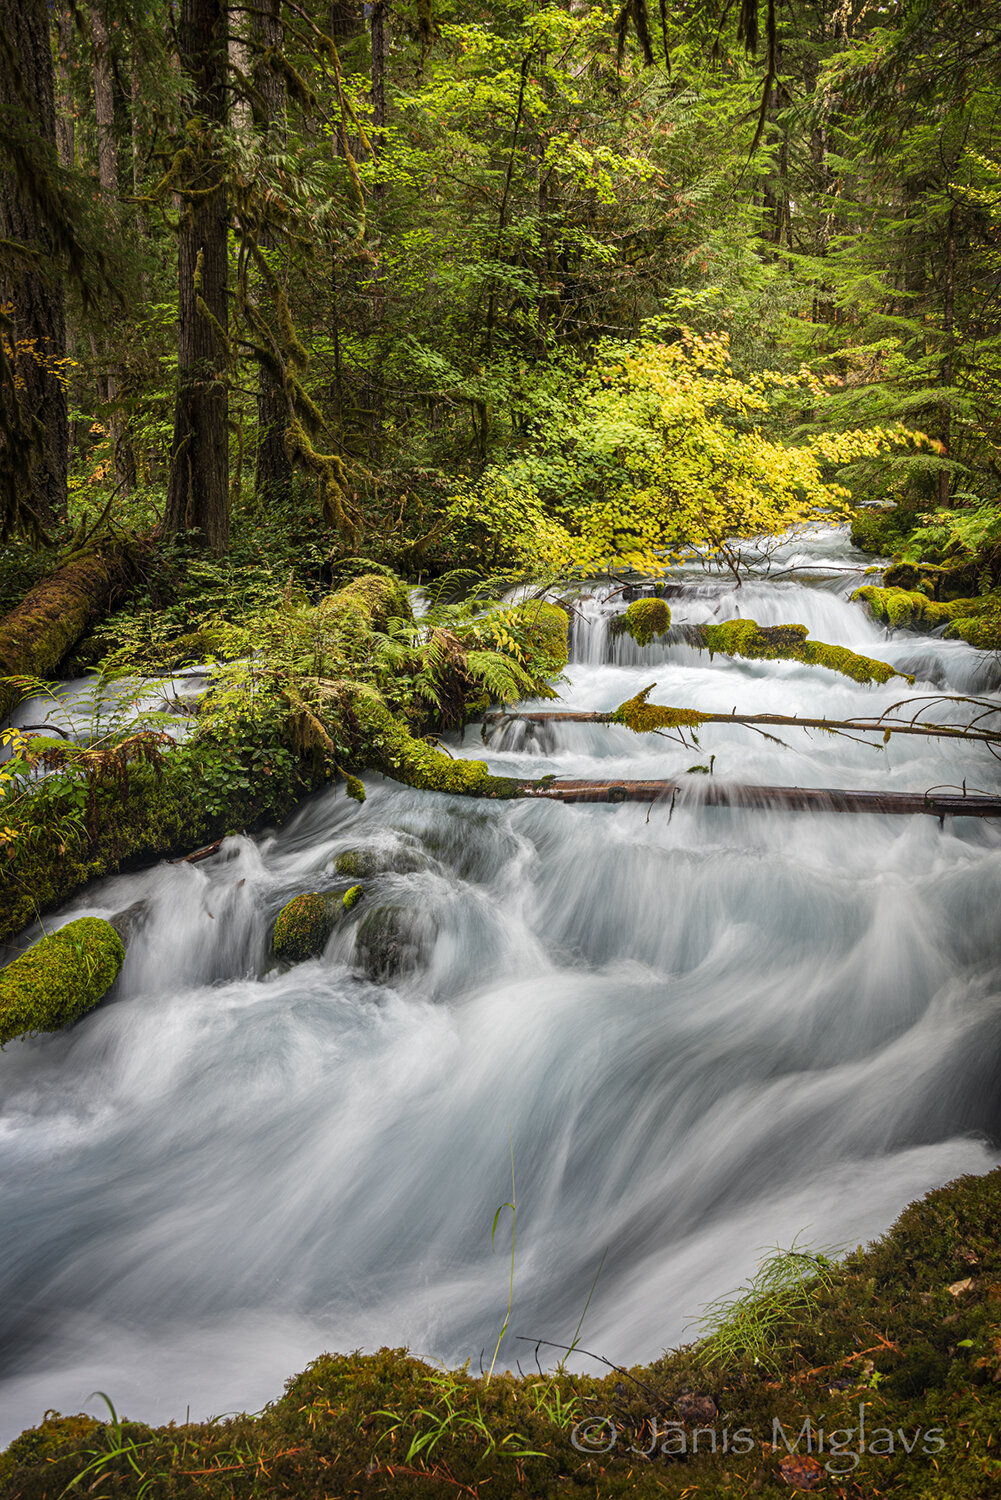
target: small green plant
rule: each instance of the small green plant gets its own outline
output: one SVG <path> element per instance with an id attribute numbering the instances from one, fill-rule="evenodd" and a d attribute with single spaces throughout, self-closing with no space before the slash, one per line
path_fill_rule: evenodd
<path id="1" fill-rule="evenodd" d="M 483 1458 L 496 1454 L 515 1459 L 547 1456 L 526 1446 L 526 1439 L 516 1431 L 510 1431 L 498 1440 L 484 1417 L 479 1397 L 474 1395 L 474 1386 L 468 1381 L 468 1363 L 458 1372 L 444 1368 L 429 1375 L 431 1400 L 403 1414 L 385 1408 L 372 1414 L 389 1419 L 390 1423 L 378 1440 L 380 1444 L 393 1441 L 397 1434 L 410 1434 L 408 1446 L 402 1461 L 408 1465 L 429 1460 L 436 1449 L 445 1441 L 471 1440 L 483 1443 Z"/>
<path id="2" fill-rule="evenodd" d="M 109 1411 L 110 1421 L 97 1430 L 105 1437 L 106 1447 L 83 1450 L 83 1456 L 91 1461 L 62 1489 L 59 1500 L 79 1489 L 87 1481 L 85 1494 L 100 1497 L 101 1480 L 112 1479 L 114 1470 L 120 1473 L 122 1460 L 134 1474 L 135 1489 L 131 1491 L 137 1500 L 142 1500 L 162 1476 L 146 1468 L 143 1456 L 144 1449 L 150 1446 L 150 1441 L 139 1443 L 125 1433 L 125 1423 L 118 1415 L 111 1400 L 103 1391 L 93 1393 L 104 1401 Z"/>
<path id="3" fill-rule="evenodd" d="M 827 1254 L 800 1247 L 796 1241 L 786 1250 L 778 1246 L 762 1259 L 754 1276 L 738 1291 L 706 1304 L 699 1322 L 701 1355 L 708 1365 L 722 1365 L 749 1358 L 754 1364 L 777 1374 L 781 1357 L 794 1347 L 790 1334 L 791 1319 L 811 1317 L 816 1307 L 818 1293 L 831 1285 L 835 1266 Z"/>

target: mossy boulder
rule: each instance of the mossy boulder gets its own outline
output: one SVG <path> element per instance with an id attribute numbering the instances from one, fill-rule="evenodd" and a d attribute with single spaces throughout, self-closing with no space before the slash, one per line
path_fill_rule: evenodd
<path id="1" fill-rule="evenodd" d="M 98 918 L 79 918 L 40 940 L 0 972 L 0 1046 L 17 1037 L 60 1030 L 96 1006 L 108 992 L 117 977 L 125 957 L 124 944 L 110 923 Z"/>
<path id="2" fill-rule="evenodd" d="M 388 574 L 372 573 L 362 575 L 330 595 L 321 607 L 325 613 L 346 618 L 353 615 L 362 619 L 371 630 L 384 631 L 390 619 L 413 619 L 407 587 L 399 578 Z"/>
<path id="3" fill-rule="evenodd" d="M 983 601 L 982 606 L 975 616 L 956 619 L 948 625 L 945 633 L 947 638 L 959 638 L 979 649 L 994 651 L 1001 650 L 1001 599 L 995 597 Z"/>
<path id="4" fill-rule="evenodd" d="M 378 872 L 384 865 L 373 850 L 359 849 L 349 849 L 338 854 L 333 861 L 333 868 L 336 873 L 354 879 L 370 877 Z"/>
<path id="5" fill-rule="evenodd" d="M 973 619 L 990 610 L 994 601 L 986 598 L 969 597 L 956 599 L 946 602 L 936 602 L 921 591 L 864 585 L 852 593 L 852 601 L 866 604 L 874 617 L 882 623 L 893 628 L 906 628 L 926 632 L 953 621 Z"/>
<path id="6" fill-rule="evenodd" d="M 622 617 L 623 629 L 641 646 L 648 646 L 655 637 L 667 632 L 671 624 L 671 612 L 667 603 L 660 598 L 644 597 L 629 603 Z"/>
<path id="7" fill-rule="evenodd" d="M 296 963 L 318 956 L 322 952 L 333 929 L 337 915 L 337 900 L 329 895 L 313 892 L 299 895 L 286 904 L 279 913 L 273 929 L 272 945 L 275 956 L 281 960 Z"/>

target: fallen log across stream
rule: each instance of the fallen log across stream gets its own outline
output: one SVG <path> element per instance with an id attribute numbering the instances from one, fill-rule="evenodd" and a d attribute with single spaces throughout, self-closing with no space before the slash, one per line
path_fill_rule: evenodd
<path id="1" fill-rule="evenodd" d="M 897 814 L 923 814 L 937 817 L 956 816 L 987 818 L 1001 816 L 1001 797 L 932 791 L 921 793 L 747 785 L 706 780 L 698 783 L 667 780 L 629 781 L 548 780 L 541 782 L 525 782 L 515 795 L 521 798 L 577 803 L 653 803 L 670 799 L 672 803 L 683 794 L 687 803 L 702 806 L 773 808 L 795 811 Z"/>
<path id="2" fill-rule="evenodd" d="M 649 687 L 634 699 L 614 710 L 605 712 L 571 711 L 500 711 L 484 716 L 484 727 L 493 727 L 508 722 L 605 724 L 656 731 L 699 728 L 704 724 L 728 724 L 753 728 L 762 725 L 785 728 L 815 729 L 834 734 L 878 733 L 886 740 L 898 734 L 951 739 L 1001 745 L 1001 732 L 960 725 L 948 725 L 881 718 L 853 718 L 842 720 L 766 713 L 750 714 L 708 712 L 646 704 Z M 631 722 L 630 710 L 635 706 L 641 716 L 645 712 L 655 717 L 649 723 Z"/>

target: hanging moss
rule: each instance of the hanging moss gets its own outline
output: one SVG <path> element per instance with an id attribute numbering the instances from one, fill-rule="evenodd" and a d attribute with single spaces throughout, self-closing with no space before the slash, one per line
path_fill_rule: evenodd
<path id="1" fill-rule="evenodd" d="M 273 928 L 272 945 L 276 958 L 290 962 L 301 962 L 319 955 L 323 951 L 334 925 L 336 908 L 335 903 L 329 896 L 315 892 L 300 895 L 292 899 L 280 912 Z"/>
<path id="2" fill-rule="evenodd" d="M 688 634 L 690 643 L 713 654 L 733 655 L 755 660 L 789 659 L 826 667 L 861 683 L 885 683 L 896 675 L 914 681 L 886 663 L 853 652 L 845 647 L 809 640 L 807 628 L 800 624 L 760 627 L 753 620 L 739 619 L 712 625 L 694 627 Z"/>
<path id="3" fill-rule="evenodd" d="M 666 706 L 650 705 L 646 700 L 656 683 L 651 685 L 635 696 L 620 705 L 611 715 L 610 722 L 621 724 L 639 734 L 659 729 L 696 728 L 705 722 L 704 716 L 695 711 Z"/>
<path id="4" fill-rule="evenodd" d="M 96 918 L 81 918 L 36 942 L 27 952 L 0 971 L 0 1046 L 19 1036 L 58 1031 L 97 1005 L 116 979 L 126 954 L 122 941 L 110 923 Z"/>
<path id="5" fill-rule="evenodd" d="M 671 623 L 671 611 L 666 602 L 657 598 L 642 598 L 629 603 L 624 614 L 624 628 L 640 646 L 644 647 L 650 644 L 654 637 L 666 633 Z"/>

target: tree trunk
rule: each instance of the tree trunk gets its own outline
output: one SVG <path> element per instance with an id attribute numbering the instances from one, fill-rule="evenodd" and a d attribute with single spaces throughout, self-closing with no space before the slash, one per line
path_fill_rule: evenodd
<path id="1" fill-rule="evenodd" d="M 31 269 L 23 261 L 0 288 L 0 305 L 10 303 L 18 402 L 23 420 L 30 425 L 38 424 L 27 471 L 27 504 L 43 523 L 65 513 L 69 430 L 65 371 L 66 343 L 64 298 L 58 280 L 44 273 L 52 245 L 36 204 L 10 171 L 0 172 L 0 237 L 38 253 L 40 270 Z M 47 5 L 41 0 L 0 0 L 0 25 L 21 69 L 20 88 L 6 67 L 0 68 L 0 107 L 7 107 L 16 118 L 27 118 L 33 132 L 51 149 L 52 169 L 56 169 L 56 126 L 53 65 Z"/>
<path id="2" fill-rule="evenodd" d="M 56 75 L 58 82 L 56 124 L 57 150 L 60 166 L 68 172 L 75 165 L 75 120 L 70 80 L 69 61 L 72 38 L 72 24 L 68 6 L 60 3 L 56 8 L 57 46 Z"/>
<path id="3" fill-rule="evenodd" d="M 260 364 L 257 402 L 259 437 L 256 460 L 255 491 L 265 502 L 288 490 L 292 476 L 292 467 L 285 444 L 285 435 L 289 421 L 288 401 L 281 381 L 269 364 Z M 280 0 L 260 0 L 259 8 L 253 14 L 252 33 L 255 124 L 258 131 L 277 148 L 285 144 L 285 88 L 282 79 L 267 63 L 268 51 L 280 49 L 282 38 Z M 261 249 L 272 250 L 276 247 L 276 236 L 270 224 L 264 223 L 260 235 Z"/>
<path id="4" fill-rule="evenodd" d="M 91 30 L 93 53 L 93 79 L 97 133 L 98 174 L 101 197 L 109 208 L 116 209 L 118 202 L 118 156 L 115 135 L 110 38 L 100 4 L 95 0 L 90 7 Z"/>
<path id="5" fill-rule="evenodd" d="M 165 525 L 170 534 L 190 533 L 200 537 L 215 553 L 226 552 L 229 541 L 228 445 L 228 262 L 227 201 L 222 166 L 215 148 L 215 130 L 226 123 L 227 0 L 183 0 L 178 35 L 182 68 L 194 85 L 193 132 L 188 141 L 189 165 L 178 192 L 184 205 L 179 234 L 179 299 L 178 380 Z"/>
<path id="6" fill-rule="evenodd" d="M 943 318 L 943 331 L 945 343 L 945 354 L 941 371 L 941 382 L 947 392 L 952 385 L 954 368 L 953 348 L 955 268 L 956 251 L 955 208 L 951 208 L 949 214 L 946 238 L 946 261 Z M 942 430 L 943 458 L 949 459 L 951 451 L 951 402 L 947 394 L 942 406 Z M 946 464 L 939 473 L 939 503 L 943 508 L 949 505 L 951 472 Z"/>

